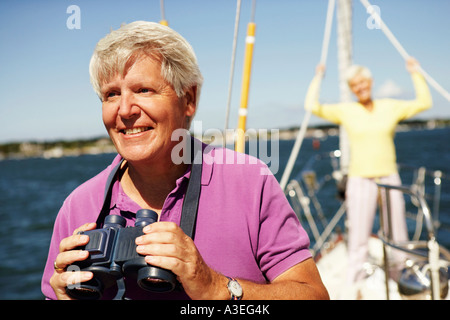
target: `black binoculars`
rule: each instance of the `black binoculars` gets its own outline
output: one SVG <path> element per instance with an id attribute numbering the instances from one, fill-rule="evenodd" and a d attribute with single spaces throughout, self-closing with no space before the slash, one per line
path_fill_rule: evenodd
<path id="1" fill-rule="evenodd" d="M 108 215 L 105 219 L 103 228 L 79 233 L 89 235 L 89 243 L 80 248 L 89 252 L 89 257 L 85 260 L 77 262 L 68 267 L 68 270 L 77 271 L 91 271 L 94 275 L 91 280 L 67 286 L 66 291 L 71 297 L 84 300 L 95 300 L 101 298 L 105 289 L 111 287 L 116 284 L 124 290 L 124 278 L 135 278 L 140 288 L 153 292 L 170 292 L 176 287 L 177 283 L 175 274 L 168 270 L 150 265 L 145 262 L 144 257 L 136 252 L 135 239 L 144 234 L 142 229 L 146 226 L 157 221 L 159 217 L 155 211 L 143 209 L 136 212 L 135 227 L 126 227 L 126 221 L 122 216 L 114 215 Z"/>

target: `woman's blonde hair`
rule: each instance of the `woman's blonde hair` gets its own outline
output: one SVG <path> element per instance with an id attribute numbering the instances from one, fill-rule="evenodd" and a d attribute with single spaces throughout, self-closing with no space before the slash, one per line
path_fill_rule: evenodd
<path id="1" fill-rule="evenodd" d="M 196 103 L 198 104 L 203 78 L 199 68 L 193 48 L 182 36 L 170 28 L 154 22 L 137 21 L 123 25 L 118 29 L 111 32 L 98 42 L 91 59 L 89 69 L 91 82 L 97 95 L 102 98 L 100 86 L 118 74 L 123 75 L 132 64 L 140 57 L 145 54 L 161 61 L 161 73 L 165 80 L 172 85 L 178 97 L 183 97 L 186 89 L 197 86 Z"/>
<path id="2" fill-rule="evenodd" d="M 358 75 L 360 75 L 367 79 L 372 79 L 372 74 L 370 70 L 366 67 L 359 65 L 351 65 L 347 70 L 345 74 L 345 78 L 347 82 L 348 83 Z"/>

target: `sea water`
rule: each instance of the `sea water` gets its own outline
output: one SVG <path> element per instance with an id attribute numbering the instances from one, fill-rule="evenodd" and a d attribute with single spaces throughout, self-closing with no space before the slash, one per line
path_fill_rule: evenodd
<path id="1" fill-rule="evenodd" d="M 46 260 L 54 221 L 61 205 L 70 192 L 82 183 L 92 177 L 110 164 L 116 154 L 102 154 L 48 159 L 0 160 L 0 299 L 44 299 L 39 286 Z M 441 170 L 450 176 L 450 128 L 401 132 L 396 135 L 396 142 L 398 162 L 416 166 L 425 166 L 430 169 Z M 331 136 L 320 140 L 320 146 L 309 137 L 304 141 L 293 172 L 299 171 L 314 154 L 327 152 L 338 148 L 338 138 Z M 438 241 L 450 250 L 450 180 L 443 179 L 440 207 L 440 219 L 442 224 L 438 234 Z M 280 180 L 294 143 L 294 140 L 281 140 L 279 146 L 279 169 L 274 175 Z"/>

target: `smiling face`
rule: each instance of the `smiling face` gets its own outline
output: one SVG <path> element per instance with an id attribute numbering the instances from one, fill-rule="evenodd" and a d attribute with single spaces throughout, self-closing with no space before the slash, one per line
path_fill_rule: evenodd
<path id="1" fill-rule="evenodd" d="M 178 141 L 171 141 L 172 132 L 177 129 L 187 127 L 188 119 L 194 115 L 196 107 L 195 100 L 195 88 L 187 89 L 183 97 L 178 97 L 172 86 L 161 76 L 161 64 L 159 60 L 146 55 L 141 55 L 132 64 L 123 75 L 117 75 L 101 85 L 103 122 L 117 150 L 121 156 L 130 162 L 143 162 L 168 161 L 173 147 Z"/>
<path id="2" fill-rule="evenodd" d="M 372 80 L 360 74 L 356 74 L 349 82 L 349 87 L 360 103 L 365 104 L 371 101 L 371 96 Z"/>

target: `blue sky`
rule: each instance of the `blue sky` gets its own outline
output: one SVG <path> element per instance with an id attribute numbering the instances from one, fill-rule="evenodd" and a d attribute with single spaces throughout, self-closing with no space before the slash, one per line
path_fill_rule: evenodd
<path id="1" fill-rule="evenodd" d="M 101 104 L 90 86 L 88 70 L 89 59 L 98 40 L 122 24 L 137 20 L 160 21 L 160 0 L 148 0 L 108 1 L 104 0 L 0 1 L 0 120 L 0 143 L 27 140 L 50 140 L 88 138 L 107 134 L 101 120 Z M 300 125 L 304 115 L 303 100 L 320 55 L 327 5 L 327 0 L 257 0 L 255 21 L 257 26 L 249 102 L 247 128 L 284 128 Z M 205 81 L 196 120 L 201 120 L 203 129 L 224 127 L 236 4 L 235 0 L 165 0 L 165 10 L 170 26 L 182 34 L 194 46 Z M 450 18 L 450 0 L 372 0 L 371 4 L 379 6 L 381 17 L 407 51 L 418 59 L 424 69 L 446 89 L 450 91 Z M 353 62 L 369 66 L 374 76 L 374 93 L 409 99 L 415 97 L 412 84 L 402 59 L 380 30 L 367 28 L 368 15 L 360 2 L 353 1 Z M 251 0 L 243 0 L 230 121 L 230 128 L 237 124 L 246 28 L 250 18 Z M 327 73 L 322 85 L 321 102 L 334 102 L 340 100 L 337 78 L 336 27 L 334 23 L 327 63 Z M 450 118 L 450 103 L 431 88 L 434 101 L 432 109 L 420 115 L 421 118 Z M 65 12 L 71 4 L 80 7 L 80 29 L 67 29 L 66 22 L 70 15 Z M 312 117 L 311 124 L 324 123 L 317 118 Z"/>

